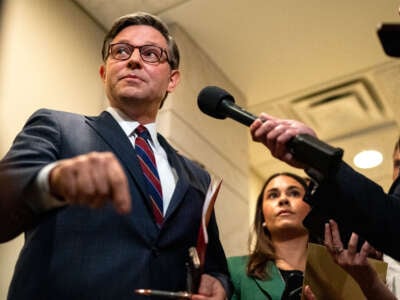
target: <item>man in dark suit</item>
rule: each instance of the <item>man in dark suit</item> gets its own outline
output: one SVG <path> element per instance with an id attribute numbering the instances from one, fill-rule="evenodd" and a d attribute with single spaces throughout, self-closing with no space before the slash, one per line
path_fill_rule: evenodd
<path id="1" fill-rule="evenodd" d="M 196 245 L 204 200 L 210 180 L 209 174 L 195 163 L 178 154 L 156 130 L 155 120 L 159 109 L 168 94 L 174 90 L 180 79 L 178 49 L 165 24 L 156 17 L 144 12 L 122 17 L 116 21 L 105 38 L 102 51 L 104 64 L 99 68 L 110 107 L 98 117 L 86 117 L 81 115 L 44 109 L 38 111 L 32 115 L 0 164 L 0 187 L 2 191 L 0 217 L 0 238 L 3 243 L 24 232 L 25 243 L 18 260 L 8 295 L 9 299 L 136 299 L 143 298 L 134 294 L 135 289 L 154 289 L 174 291 L 186 290 L 186 265 L 189 248 Z M 204 270 L 198 292 L 192 299 L 225 299 L 231 293 L 225 255 L 220 242 L 215 218 L 213 214 L 208 226 L 209 239 Z M 137 155 L 137 125 L 143 125 L 150 135 L 146 143 L 154 154 L 161 191 L 161 221 L 154 214 L 154 198 L 150 199 L 147 182 Z"/>
<path id="2" fill-rule="evenodd" d="M 340 223 L 340 227 L 355 232 L 371 243 L 374 247 L 396 259 L 400 259 L 400 243 L 399 238 L 400 228 L 399 224 L 400 216 L 400 176 L 395 180 L 390 189 L 389 193 L 385 193 L 380 186 L 354 170 L 344 162 L 340 162 L 336 169 L 320 178 L 318 184 L 313 186 L 311 195 L 304 199 L 313 207 L 311 213 L 315 216 L 320 216 L 333 219 Z M 287 146 L 287 142 L 298 134 L 309 134 L 316 137 L 316 133 L 309 127 L 299 121 L 280 119 L 263 113 L 250 127 L 253 140 L 260 142 L 267 146 L 273 156 L 295 167 L 307 169 L 306 165 L 294 158 Z M 304 223 L 307 227 L 307 217 Z"/>

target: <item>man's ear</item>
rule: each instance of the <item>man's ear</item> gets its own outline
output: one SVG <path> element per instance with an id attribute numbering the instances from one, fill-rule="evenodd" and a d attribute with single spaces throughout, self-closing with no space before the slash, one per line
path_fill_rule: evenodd
<path id="1" fill-rule="evenodd" d="M 167 90 L 168 94 L 169 93 L 173 92 L 179 83 L 180 81 L 180 74 L 179 70 L 172 70 L 170 75 L 169 82 Z"/>
<path id="2" fill-rule="evenodd" d="M 103 81 L 105 81 L 106 73 L 106 68 L 104 64 L 102 64 L 99 69 L 99 73 L 101 78 L 102 78 Z"/>

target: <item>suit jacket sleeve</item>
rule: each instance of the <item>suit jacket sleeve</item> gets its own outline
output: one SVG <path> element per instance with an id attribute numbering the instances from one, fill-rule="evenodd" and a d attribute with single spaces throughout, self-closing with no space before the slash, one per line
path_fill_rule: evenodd
<path id="1" fill-rule="evenodd" d="M 337 173 L 320 184 L 313 195 L 307 197 L 306 200 L 312 207 L 312 214 L 319 216 L 324 216 L 326 219 L 331 218 L 338 222 L 340 228 L 355 232 L 368 241 L 377 249 L 384 252 L 397 259 L 400 259 L 400 242 L 398 238 L 400 233 L 400 199 L 396 191 L 399 185 L 399 179 L 394 183 L 391 189 L 393 193 L 389 194 L 385 193 L 381 187 L 361 174 L 357 172 L 343 162 L 339 167 Z M 307 227 L 307 221 L 308 216 L 305 221 Z"/>
<path id="2" fill-rule="evenodd" d="M 58 159 L 58 146 L 60 138 L 60 133 L 56 122 L 50 117 L 51 113 L 49 110 L 39 110 L 30 117 L 23 129 L 17 136 L 14 141 L 11 148 L 0 163 L 0 188 L 2 192 L 2 196 L 0 200 L 0 242 L 6 241 L 21 233 L 34 224 L 38 216 L 31 210 L 35 202 L 41 195 L 36 186 L 35 181 L 38 172 L 46 165 Z"/>

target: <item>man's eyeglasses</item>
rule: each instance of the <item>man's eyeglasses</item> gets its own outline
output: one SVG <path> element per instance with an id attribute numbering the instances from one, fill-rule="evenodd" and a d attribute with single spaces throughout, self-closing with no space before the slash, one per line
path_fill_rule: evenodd
<path id="1" fill-rule="evenodd" d="M 111 57 L 117 60 L 125 60 L 129 59 L 136 48 L 139 50 L 140 56 L 143 61 L 149 63 L 155 63 L 153 64 L 159 63 L 165 61 L 165 60 L 169 62 L 168 55 L 166 49 L 153 45 L 134 46 L 130 44 L 126 43 L 115 43 L 109 45 L 109 53 Z M 162 55 L 165 53 L 165 56 Z"/>

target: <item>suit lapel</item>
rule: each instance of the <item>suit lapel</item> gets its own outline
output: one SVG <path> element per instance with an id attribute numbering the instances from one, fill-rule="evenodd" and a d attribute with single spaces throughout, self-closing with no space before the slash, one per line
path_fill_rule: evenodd
<path id="1" fill-rule="evenodd" d="M 132 145 L 128 138 L 120 126 L 108 112 L 104 112 L 98 117 L 93 118 L 87 117 L 87 122 L 93 129 L 108 145 L 113 151 L 120 161 L 122 165 L 130 176 L 133 182 L 137 187 L 140 193 L 140 199 L 144 199 L 144 203 L 149 214 L 149 220 L 154 224 L 154 228 L 158 228 L 153 220 L 152 210 L 148 196 L 142 171 Z M 135 222 L 135 220 L 130 220 L 131 222 Z"/>
<path id="2" fill-rule="evenodd" d="M 274 264 L 273 262 L 269 261 L 267 264 L 267 273 L 270 274 L 270 280 L 265 280 L 253 279 L 262 291 L 268 295 L 269 295 L 273 298 L 271 299 L 279 298 L 279 300 L 282 295 L 282 293 L 285 288 L 285 285 L 280 273 L 278 269 Z"/>
<path id="3" fill-rule="evenodd" d="M 142 198 L 146 199 L 144 202 L 148 209 L 151 221 L 153 218 L 152 212 L 141 168 L 131 143 L 128 138 L 119 125 L 108 112 L 104 112 L 98 117 L 87 117 L 87 122 L 93 129 L 109 146 L 120 160 L 122 165 L 132 177 L 133 181 L 140 191 Z M 161 135 L 158 135 L 159 142 L 166 152 L 169 163 L 176 172 L 178 180 L 168 208 L 165 216 L 166 220 L 177 208 L 183 200 L 184 196 L 190 185 L 196 185 L 196 180 L 189 178 L 192 173 L 184 163 L 182 158 L 177 153 Z M 155 228 L 157 228 L 155 222 L 153 222 Z M 197 188 L 201 190 L 201 186 Z"/>

